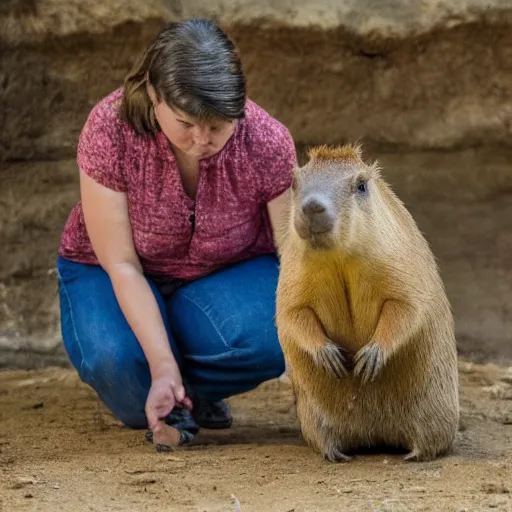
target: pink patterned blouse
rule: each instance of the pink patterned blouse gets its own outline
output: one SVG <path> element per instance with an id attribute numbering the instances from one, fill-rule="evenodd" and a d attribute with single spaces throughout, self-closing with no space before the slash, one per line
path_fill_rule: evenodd
<path id="1" fill-rule="evenodd" d="M 207 274 L 225 265 L 275 251 L 266 204 L 291 186 L 293 167 L 297 164 L 293 140 L 286 128 L 249 99 L 246 105 L 246 117 L 238 123 L 232 136 L 222 150 L 214 156 L 201 160 L 199 183 L 195 202 L 184 192 L 177 164 L 164 133 L 160 132 L 154 136 L 140 136 L 125 122 L 119 118 L 116 109 L 123 89 L 117 89 L 97 104 L 91 112 L 79 138 L 77 158 L 78 167 L 103 186 L 127 193 L 130 220 L 136 249 L 145 273 L 168 278 L 193 279 Z M 86 230 L 80 201 L 71 212 L 63 232 L 59 253 L 64 258 L 87 264 L 98 264 Z"/>

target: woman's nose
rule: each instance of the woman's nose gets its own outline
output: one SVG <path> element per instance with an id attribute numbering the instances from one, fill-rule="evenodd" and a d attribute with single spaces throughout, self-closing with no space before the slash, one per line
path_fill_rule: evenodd
<path id="1" fill-rule="evenodd" d="M 209 128 L 207 128 L 197 127 L 197 129 L 194 135 L 194 139 L 197 144 L 200 145 L 206 145 L 209 143 L 210 139 L 210 132 Z"/>

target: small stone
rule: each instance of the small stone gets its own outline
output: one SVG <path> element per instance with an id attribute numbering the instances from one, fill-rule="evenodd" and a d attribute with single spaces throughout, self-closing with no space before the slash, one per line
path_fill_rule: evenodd
<path id="1" fill-rule="evenodd" d="M 33 478 L 29 477 L 18 477 L 12 487 L 15 489 L 20 489 L 28 485 L 31 485 L 37 483 L 37 482 L 38 481 Z"/>
<path id="2" fill-rule="evenodd" d="M 501 384 L 495 384 L 495 385 L 482 388 L 485 392 L 489 393 L 491 399 L 501 399 L 505 398 L 507 389 Z"/>
<path id="3" fill-rule="evenodd" d="M 505 498 L 502 497 L 498 498 L 498 497 L 494 499 L 489 505 L 490 508 L 496 508 L 501 507 L 508 504 L 508 500 Z"/>
<path id="4" fill-rule="evenodd" d="M 487 494 L 509 494 L 510 490 L 503 484 L 499 484 L 492 482 L 491 483 L 487 483 L 483 485 L 482 486 L 482 491 L 486 493 Z"/>
<path id="5" fill-rule="evenodd" d="M 466 362 L 462 363 L 459 363 L 459 372 L 464 373 L 473 373 L 474 371 L 474 364 L 470 362 L 466 363 Z"/>
<path id="6" fill-rule="evenodd" d="M 506 383 L 512 385 L 512 367 L 509 367 L 506 372 L 502 375 L 500 379 L 501 381 Z"/>

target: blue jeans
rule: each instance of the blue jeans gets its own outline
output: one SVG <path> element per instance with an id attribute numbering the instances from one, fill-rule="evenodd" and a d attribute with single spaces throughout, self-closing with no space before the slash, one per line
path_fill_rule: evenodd
<path id="1" fill-rule="evenodd" d="M 162 294 L 162 288 L 146 276 L 157 301 L 167 330 L 172 351 L 179 365 L 185 383 L 201 401 L 216 401 L 251 390 L 263 382 L 279 376 L 286 369 L 275 325 L 275 297 L 278 275 L 278 259 L 270 255 L 248 260 L 194 281 L 183 283 L 174 293 Z M 84 382 L 91 386 L 114 415 L 128 427 L 144 429 L 147 425 L 144 409 L 151 382 L 149 367 L 141 347 L 120 309 L 108 274 L 99 266 L 76 263 L 59 256 L 57 261 L 63 342 L 71 362 Z"/>

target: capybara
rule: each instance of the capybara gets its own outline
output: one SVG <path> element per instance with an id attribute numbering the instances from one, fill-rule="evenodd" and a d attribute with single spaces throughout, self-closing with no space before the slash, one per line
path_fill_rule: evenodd
<path id="1" fill-rule="evenodd" d="M 281 263 L 277 293 L 276 322 L 303 436 L 310 446 L 331 462 L 350 460 L 348 453 L 364 448 L 392 447 L 407 450 L 406 460 L 431 460 L 447 452 L 457 431 L 459 419 L 458 374 L 453 315 L 432 251 L 409 212 L 381 176 L 378 164 L 363 163 L 360 144 L 333 147 L 319 146 L 309 150 L 307 164 L 296 169 L 286 234 L 279 248 Z"/>

